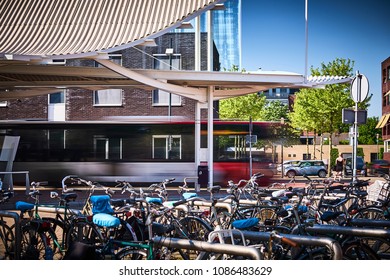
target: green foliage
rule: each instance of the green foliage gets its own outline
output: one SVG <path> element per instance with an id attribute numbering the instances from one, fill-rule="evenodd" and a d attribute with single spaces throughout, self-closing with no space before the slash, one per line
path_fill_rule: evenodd
<path id="1" fill-rule="evenodd" d="M 359 156 L 364 157 L 364 151 L 362 147 L 357 147 L 357 156 Z"/>
<path id="2" fill-rule="evenodd" d="M 332 133 L 337 132 L 342 124 L 342 109 L 353 106 L 354 103 L 350 96 L 349 90 L 350 84 L 336 84 L 334 85 L 328 85 L 323 89 L 301 89 L 296 95 L 293 108 L 295 110 L 289 114 L 292 126 L 302 131 L 316 131 L 320 133 Z M 312 75 L 318 76 L 325 75 L 352 76 L 353 63 L 351 60 L 341 59 L 337 59 L 327 64 L 322 63 L 320 68 L 315 69 L 311 68 Z"/>
<path id="3" fill-rule="evenodd" d="M 266 97 L 257 93 L 254 93 L 241 96 L 225 99 L 219 101 L 219 118 L 224 120 L 229 119 L 239 120 L 243 120 L 247 121 L 251 117 L 253 121 L 261 120 L 260 112 L 264 109 L 266 102 Z M 240 71 L 237 65 L 232 65 L 231 69 L 224 69 L 224 71 L 233 72 L 240 72 Z M 243 73 L 247 71 L 243 68 L 241 71 Z"/>
<path id="4" fill-rule="evenodd" d="M 225 119 L 248 120 L 251 116 L 254 121 L 261 119 L 261 113 L 266 103 L 266 99 L 264 96 L 260 96 L 256 93 L 248 94 L 249 95 L 242 96 L 221 100 L 219 104 L 219 115 L 220 119 Z"/>
<path id="5" fill-rule="evenodd" d="M 288 114 L 289 110 L 288 106 L 284 104 L 281 101 L 277 100 L 275 101 L 268 101 L 267 100 L 266 105 L 260 113 L 260 119 L 266 121 L 279 121 L 283 118 L 287 123 L 288 119 Z"/>
<path id="6" fill-rule="evenodd" d="M 368 117 L 367 120 L 366 124 L 359 125 L 359 132 L 358 143 L 361 144 L 365 144 L 370 145 L 377 144 L 377 133 L 379 136 L 379 142 L 381 142 L 382 141 L 381 136 L 382 132 L 381 129 L 379 129 L 375 128 L 380 118 L 376 117 Z"/>

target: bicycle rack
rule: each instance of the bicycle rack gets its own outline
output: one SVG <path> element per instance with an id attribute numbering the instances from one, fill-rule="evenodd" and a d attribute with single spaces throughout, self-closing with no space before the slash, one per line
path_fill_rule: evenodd
<path id="1" fill-rule="evenodd" d="M 246 241 L 244 236 L 241 231 L 233 229 L 229 229 L 225 230 L 218 230 L 210 232 L 208 238 L 208 242 L 211 243 L 219 242 L 221 244 L 225 244 L 225 243 L 229 238 L 230 242 L 230 243 L 227 244 L 237 245 L 241 245 L 246 246 Z M 237 241 L 237 237 L 235 238 L 238 234 L 240 237 Z M 240 241 L 243 244 L 235 244 Z"/>
<path id="2" fill-rule="evenodd" d="M 64 214 L 65 212 L 65 207 L 63 207 L 51 205 L 44 206 L 42 205 L 43 206 L 38 206 L 38 212 L 49 213 L 55 213 Z M 69 208 L 66 210 L 68 214 L 70 214 L 81 215 L 81 211 L 75 209 Z"/>
<path id="3" fill-rule="evenodd" d="M 153 238 L 154 246 L 161 247 L 175 248 L 195 250 L 201 251 L 218 253 L 225 254 L 243 256 L 248 257 L 255 260 L 260 260 L 261 256 L 260 252 L 256 248 L 237 245 L 227 244 L 211 243 L 203 241 L 190 240 L 184 239 L 173 238 L 163 237 L 158 236 Z"/>
<path id="4" fill-rule="evenodd" d="M 215 204 L 216 209 L 217 208 L 224 208 L 229 212 L 227 213 L 232 213 L 232 207 L 230 203 L 220 202 L 219 202 Z M 212 202 L 208 201 L 194 201 L 194 205 L 197 206 L 201 206 L 210 207 L 212 206 Z"/>
<path id="5" fill-rule="evenodd" d="M 388 220 L 381 220 L 363 219 L 351 219 L 350 222 L 351 225 L 354 226 L 380 228 L 386 228 L 390 229 L 390 221 Z"/>
<path id="6" fill-rule="evenodd" d="M 14 212 L 6 211 L 0 211 L 0 219 L 3 220 L 5 219 L 3 218 L 9 218 L 14 219 L 15 229 L 15 233 L 14 231 L 15 237 L 14 252 L 15 260 L 20 259 L 21 245 L 21 229 L 20 225 L 19 220 L 20 219 L 18 214 Z"/>
<path id="7" fill-rule="evenodd" d="M 342 259 L 343 255 L 342 250 L 340 244 L 336 240 L 326 237 L 310 236 L 306 236 L 291 234 L 280 234 L 280 236 L 285 237 L 301 245 L 312 246 L 320 246 L 327 247 L 332 253 L 333 260 L 338 260 Z M 262 232 L 242 231 L 245 238 L 250 240 L 268 242 L 271 237 L 272 232 Z"/>
<path id="8" fill-rule="evenodd" d="M 390 238 L 390 230 L 374 228 L 364 228 L 348 226 L 323 225 L 314 225 L 308 227 L 307 226 L 305 230 L 309 233 L 326 234 L 344 234 L 353 236 L 366 237 L 386 238 Z"/>

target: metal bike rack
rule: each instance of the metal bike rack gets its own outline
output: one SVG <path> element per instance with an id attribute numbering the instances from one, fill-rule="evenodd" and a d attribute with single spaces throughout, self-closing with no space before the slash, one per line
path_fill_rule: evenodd
<path id="1" fill-rule="evenodd" d="M 0 216 L 2 221 L 5 218 L 10 218 L 14 220 L 15 229 L 14 236 L 15 240 L 14 249 L 14 258 L 17 259 L 15 260 L 20 259 L 21 247 L 21 229 L 20 225 L 19 220 L 20 219 L 18 214 L 14 212 L 6 211 L 0 211 Z"/>
<path id="2" fill-rule="evenodd" d="M 219 202 L 215 204 L 216 209 L 217 208 L 224 208 L 229 212 L 227 213 L 232 213 L 232 207 L 230 203 L 220 202 Z M 193 202 L 195 206 L 199 206 L 210 207 L 212 206 L 212 202 L 206 201 L 195 201 Z"/>
<path id="3" fill-rule="evenodd" d="M 49 213 L 55 213 L 64 214 L 65 212 L 65 208 L 63 207 L 53 206 L 47 205 L 49 206 L 38 206 L 38 212 Z M 68 214 L 81 215 L 81 211 L 75 209 L 69 208 L 66 210 Z"/>
<path id="4" fill-rule="evenodd" d="M 342 259 L 343 255 L 341 247 L 339 243 L 333 239 L 326 237 L 310 236 L 306 236 L 291 234 L 278 234 L 281 236 L 289 239 L 295 242 L 300 245 L 313 246 L 321 246 L 326 247 L 332 252 L 332 256 L 333 260 L 338 260 Z M 262 232 L 242 231 L 242 232 L 246 238 L 255 241 L 259 241 L 268 242 L 271 237 L 272 232 Z"/>
<path id="5" fill-rule="evenodd" d="M 390 230 L 374 228 L 368 228 L 358 227 L 346 226 L 324 225 L 312 225 L 314 226 L 309 226 L 304 229 L 309 233 L 326 234 L 344 234 L 353 236 L 366 237 L 386 238 L 390 238 Z"/>
<path id="6" fill-rule="evenodd" d="M 184 239 L 173 238 L 163 237 L 153 237 L 154 246 L 161 247 L 175 248 L 195 250 L 201 251 L 218 253 L 225 254 L 243 256 L 248 257 L 255 260 L 260 260 L 261 256 L 260 252 L 255 248 L 238 245 L 211 243 L 203 241 L 190 240 Z"/>
<path id="7" fill-rule="evenodd" d="M 352 226 L 364 227 L 383 228 L 389 228 L 390 230 L 390 220 L 381 220 L 363 219 L 352 219 L 351 218 L 350 223 Z"/>

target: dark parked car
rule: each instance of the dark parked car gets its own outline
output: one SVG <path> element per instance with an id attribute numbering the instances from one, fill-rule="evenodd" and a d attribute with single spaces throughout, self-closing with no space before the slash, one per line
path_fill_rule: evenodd
<path id="1" fill-rule="evenodd" d="M 357 156 L 356 159 L 357 159 L 356 166 L 356 175 L 360 175 L 365 176 L 367 175 L 367 167 L 362 156 Z M 345 159 L 345 175 L 352 175 L 353 171 L 353 161 L 352 157 L 348 157 L 346 158 Z"/>
<path id="2" fill-rule="evenodd" d="M 380 173 L 389 174 L 390 162 L 386 160 L 380 159 L 376 159 L 378 160 L 374 160 L 371 165 L 371 169 L 374 174 Z"/>

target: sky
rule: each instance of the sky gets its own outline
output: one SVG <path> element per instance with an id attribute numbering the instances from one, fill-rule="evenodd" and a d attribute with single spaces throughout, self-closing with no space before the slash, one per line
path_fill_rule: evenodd
<path id="1" fill-rule="evenodd" d="M 308 0 L 308 75 L 310 75 L 310 67 L 319 68 L 322 62 L 326 64 L 337 58 L 350 59 L 354 61 L 354 74 L 359 73 L 365 75 L 369 82 L 369 95 L 373 94 L 367 116 L 382 116 L 381 97 L 381 63 L 390 56 L 390 0 L 373 0 L 369 1 L 357 0 Z M 248 71 L 254 71 L 258 69 L 288 71 L 303 74 L 305 73 L 305 0 L 242 0 L 242 68 Z"/>

